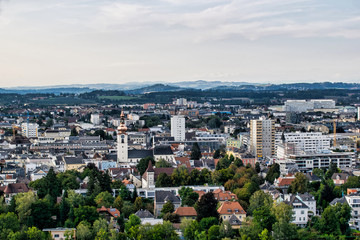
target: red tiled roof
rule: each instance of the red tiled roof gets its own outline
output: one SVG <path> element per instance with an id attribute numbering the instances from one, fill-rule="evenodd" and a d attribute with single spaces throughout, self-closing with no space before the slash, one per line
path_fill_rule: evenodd
<path id="1" fill-rule="evenodd" d="M 120 211 L 115 208 L 105 208 L 103 205 L 102 207 L 97 209 L 97 212 L 106 212 L 112 216 L 116 218 L 120 216 Z"/>
<path id="2" fill-rule="evenodd" d="M 193 208 L 195 207 L 179 207 L 179 209 L 178 207 L 174 213 L 179 215 L 180 216 L 197 216 L 197 213 L 195 209 Z"/>
<path id="3" fill-rule="evenodd" d="M 290 186 L 293 180 L 295 180 L 295 178 L 279 178 L 279 181 L 278 186 Z"/>
<path id="4" fill-rule="evenodd" d="M 246 213 L 242 207 L 239 202 L 235 201 L 231 201 L 227 202 L 223 202 L 219 209 L 218 208 L 218 213 L 221 215 L 240 214 L 246 214 Z"/>

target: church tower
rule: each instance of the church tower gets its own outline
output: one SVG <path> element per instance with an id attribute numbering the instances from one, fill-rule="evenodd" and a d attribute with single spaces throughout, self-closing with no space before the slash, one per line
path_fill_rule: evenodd
<path id="1" fill-rule="evenodd" d="M 121 113 L 121 122 L 117 129 L 118 130 L 117 137 L 117 162 L 121 165 L 127 165 L 128 163 L 128 137 L 126 132 L 127 130 L 127 128 L 125 124 L 125 117 L 123 111 Z"/>

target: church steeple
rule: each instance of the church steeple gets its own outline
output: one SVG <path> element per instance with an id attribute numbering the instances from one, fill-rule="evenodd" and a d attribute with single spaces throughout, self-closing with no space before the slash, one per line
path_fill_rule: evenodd
<path id="1" fill-rule="evenodd" d="M 119 164 L 122 165 L 126 166 L 129 164 L 128 159 L 128 139 L 127 132 L 126 134 L 127 128 L 125 122 L 125 116 L 123 111 L 122 111 L 120 116 L 121 118 L 120 124 L 117 129 L 118 130 L 117 139 L 117 159 Z"/>
<path id="2" fill-rule="evenodd" d="M 125 134 L 125 133 L 127 130 L 127 128 L 125 122 L 125 116 L 123 110 L 122 111 L 120 117 L 120 125 L 118 127 L 118 135 Z"/>

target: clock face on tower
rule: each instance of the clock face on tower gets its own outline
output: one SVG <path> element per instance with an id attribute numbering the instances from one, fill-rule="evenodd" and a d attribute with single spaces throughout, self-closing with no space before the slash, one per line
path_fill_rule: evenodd
<path id="1" fill-rule="evenodd" d="M 123 135 L 121 135 L 122 140 L 125 136 Z"/>

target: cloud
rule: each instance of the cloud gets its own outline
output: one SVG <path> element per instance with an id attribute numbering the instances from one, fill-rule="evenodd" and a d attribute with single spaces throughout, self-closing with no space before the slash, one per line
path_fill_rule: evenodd
<path id="1" fill-rule="evenodd" d="M 214 1 L 163 0 L 162 5 L 148 5 L 140 2 L 134 3 L 112 3 L 101 7 L 96 18 L 97 25 L 106 28 L 118 27 L 118 30 L 129 30 L 169 28 L 178 28 L 183 31 L 187 30 L 194 40 L 200 41 L 224 39 L 235 36 L 253 40 L 269 36 L 285 36 L 298 38 L 319 37 L 360 38 L 360 20 L 351 11 L 348 13 L 335 9 L 324 0 L 316 3 L 306 0 L 273 0 L 251 1 L 240 0 L 226 1 Z"/>

